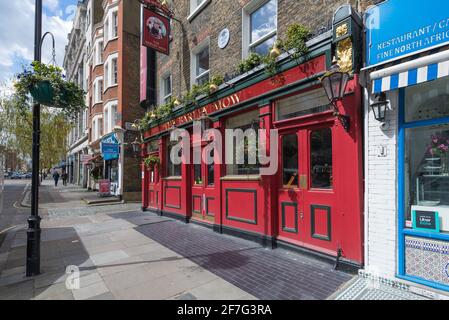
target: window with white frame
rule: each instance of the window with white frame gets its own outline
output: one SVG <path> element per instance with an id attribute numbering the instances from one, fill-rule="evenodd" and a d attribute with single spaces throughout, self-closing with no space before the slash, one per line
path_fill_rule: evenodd
<path id="1" fill-rule="evenodd" d="M 98 65 L 103 63 L 103 41 L 101 40 L 96 44 L 95 51 L 95 55 L 96 63 L 94 64 Z"/>
<path id="2" fill-rule="evenodd" d="M 101 77 L 99 77 L 95 79 L 94 84 L 94 104 L 102 102 L 103 94 L 103 78 Z"/>
<path id="3" fill-rule="evenodd" d="M 109 110 L 110 109 L 106 108 L 104 110 L 104 117 L 103 115 L 104 123 L 104 130 L 105 134 L 108 134 L 110 132 L 109 123 Z"/>
<path id="4" fill-rule="evenodd" d="M 191 60 L 192 70 L 192 83 L 196 84 L 201 85 L 209 81 L 209 39 L 208 39 L 192 50 Z"/>
<path id="5" fill-rule="evenodd" d="M 107 18 L 104 25 L 104 45 L 106 45 L 106 44 L 109 40 L 109 21 Z"/>
<path id="6" fill-rule="evenodd" d="M 278 0 L 254 0 L 244 7 L 243 12 L 243 57 L 247 57 L 252 51 L 261 55 L 267 55 L 277 39 L 277 4 Z"/>
<path id="7" fill-rule="evenodd" d="M 160 91 L 161 103 L 168 103 L 171 101 L 172 93 L 172 78 L 171 74 L 169 74 L 162 77 L 160 85 Z"/>
<path id="8" fill-rule="evenodd" d="M 189 21 L 191 19 L 199 13 L 210 1 L 211 0 L 190 0 L 190 16 L 188 17 Z"/>
<path id="9" fill-rule="evenodd" d="M 112 70 L 111 85 L 115 85 L 118 84 L 118 65 L 117 58 L 113 58 L 111 64 L 112 62 Z"/>
<path id="10" fill-rule="evenodd" d="M 105 14 L 104 25 L 104 32 L 105 44 L 106 46 L 107 42 L 113 40 L 118 37 L 118 8 L 119 7 L 115 6 L 107 9 Z"/>
<path id="11" fill-rule="evenodd" d="M 105 62 L 104 67 L 105 89 L 118 84 L 118 53 L 114 53 L 109 56 L 108 57 Z"/>
<path id="12" fill-rule="evenodd" d="M 104 133 L 107 134 L 113 131 L 114 128 L 116 124 L 117 118 L 117 102 L 115 99 L 114 101 L 110 101 L 105 105 L 104 110 Z"/>
<path id="13" fill-rule="evenodd" d="M 116 11 L 112 13 L 112 32 L 111 34 L 112 38 L 118 37 L 118 12 Z"/>

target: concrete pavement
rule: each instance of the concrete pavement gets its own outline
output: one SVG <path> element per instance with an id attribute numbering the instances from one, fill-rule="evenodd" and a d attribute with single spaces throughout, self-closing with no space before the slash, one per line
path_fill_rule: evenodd
<path id="1" fill-rule="evenodd" d="M 201 299 L 255 299 L 254 297 L 189 260 L 135 230 L 139 225 L 157 224 L 172 220 L 138 212 L 134 213 L 131 221 L 113 216 L 113 212 L 121 212 L 135 210 L 134 204 L 88 207 L 78 195 L 84 191 L 71 187 L 55 188 L 47 183 L 41 188 L 42 235 L 41 256 L 41 275 L 30 278 L 25 277 L 26 234 L 24 226 L 14 232 L 8 233 L 0 251 L 0 299 L 61 299 L 65 300 L 108 299 L 191 299 L 195 293 L 194 297 Z"/>

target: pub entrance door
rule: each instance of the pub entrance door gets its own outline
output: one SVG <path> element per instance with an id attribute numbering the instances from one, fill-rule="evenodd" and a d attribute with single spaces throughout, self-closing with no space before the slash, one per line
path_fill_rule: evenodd
<path id="1" fill-rule="evenodd" d="M 211 223 L 215 223 L 215 204 L 216 200 L 215 191 L 215 180 L 214 163 L 208 164 L 205 161 L 201 155 L 201 163 L 191 164 L 192 170 L 192 219 L 204 222 Z M 205 146 L 203 145 L 201 149 L 204 153 Z M 211 156 L 213 156 L 213 152 L 212 150 Z"/>
<path id="2" fill-rule="evenodd" d="M 335 165 L 335 156 L 338 151 L 335 147 L 334 138 L 334 123 L 321 125 L 302 126 L 298 128 L 280 132 L 279 154 L 280 168 L 278 179 L 278 239 L 311 249 L 335 255 L 339 245 L 334 233 L 337 223 L 335 215 L 336 194 L 334 176 L 334 170 L 338 170 Z"/>

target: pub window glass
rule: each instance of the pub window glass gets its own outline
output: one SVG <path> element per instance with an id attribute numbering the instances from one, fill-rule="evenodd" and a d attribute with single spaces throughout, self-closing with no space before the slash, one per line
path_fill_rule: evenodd
<path id="1" fill-rule="evenodd" d="M 449 125 L 436 125 L 429 127 L 422 127 L 411 129 L 407 129 L 405 135 L 405 173 L 406 227 L 412 227 L 412 211 L 429 211 L 438 212 L 441 222 L 441 227 L 442 231 L 449 232 Z"/>
<path id="2" fill-rule="evenodd" d="M 209 186 L 213 186 L 214 184 L 214 163 L 207 165 L 207 179 L 208 179 L 207 183 Z M 212 158 L 214 156 L 214 152 L 212 149 L 211 154 Z"/>
<path id="3" fill-rule="evenodd" d="M 333 185 L 333 171 L 332 148 L 332 132 L 330 128 L 325 128 L 311 132 L 310 140 L 311 173 L 311 187 L 319 189 L 332 189 Z"/>
<path id="4" fill-rule="evenodd" d="M 298 187 L 298 138 L 296 134 L 291 134 L 282 137 L 282 152 L 283 174 L 283 185 L 286 187 Z"/>
<path id="5" fill-rule="evenodd" d="M 172 145 L 169 145 L 167 149 L 167 159 L 168 175 L 170 177 L 180 177 L 181 175 L 181 164 L 174 164 L 172 161 L 171 156 L 170 158 L 171 151 L 173 147 Z M 179 156 L 180 158 L 182 154 L 182 150 L 179 150 Z"/>
<path id="6" fill-rule="evenodd" d="M 202 184 L 201 166 L 201 164 L 194 164 L 194 183 L 198 185 Z"/>

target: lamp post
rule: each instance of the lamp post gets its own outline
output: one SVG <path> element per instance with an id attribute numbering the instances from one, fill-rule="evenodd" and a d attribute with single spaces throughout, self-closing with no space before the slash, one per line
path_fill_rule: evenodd
<path id="1" fill-rule="evenodd" d="M 342 115 L 339 111 L 337 106 L 337 102 L 342 100 L 344 96 L 347 84 L 350 76 L 348 72 L 340 72 L 338 64 L 334 63 L 331 69 L 321 80 L 323 86 L 327 95 L 331 105 L 334 110 L 334 114 L 340 121 L 344 129 L 349 133 L 350 127 L 350 118 L 346 115 Z"/>
<path id="2" fill-rule="evenodd" d="M 27 242 L 26 276 L 29 277 L 40 274 L 40 240 L 41 236 L 40 221 L 41 219 L 38 212 L 39 180 L 40 132 L 40 103 L 33 103 L 33 125 L 32 148 L 32 180 L 31 203 L 31 214 L 28 219 Z M 34 60 L 40 62 L 41 60 L 41 47 L 42 25 L 42 0 L 35 0 L 35 27 L 34 50 Z"/>
<path id="3" fill-rule="evenodd" d="M 40 223 L 41 219 L 38 212 L 39 198 L 39 174 L 40 168 L 39 164 L 40 158 L 40 103 L 33 103 L 32 111 L 33 117 L 32 153 L 32 176 L 31 199 L 31 213 L 28 219 L 27 242 L 27 251 L 26 274 L 27 277 L 35 276 L 40 274 L 40 246 L 41 232 Z M 53 55 L 53 61 L 55 61 L 55 39 L 52 33 L 46 32 L 42 37 L 42 0 L 36 0 L 35 5 L 35 28 L 34 51 L 34 61 L 41 62 L 42 44 L 48 34 L 52 37 Z"/>

